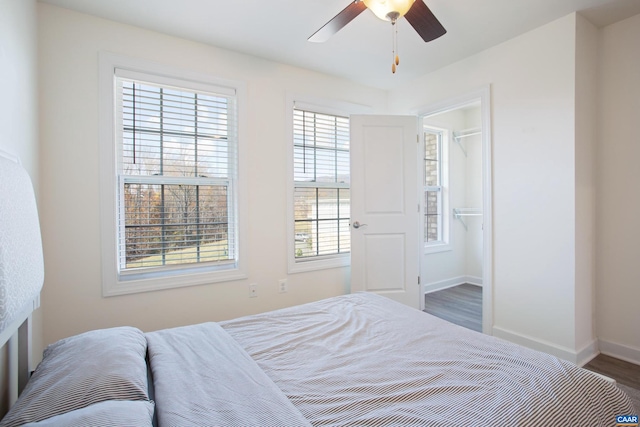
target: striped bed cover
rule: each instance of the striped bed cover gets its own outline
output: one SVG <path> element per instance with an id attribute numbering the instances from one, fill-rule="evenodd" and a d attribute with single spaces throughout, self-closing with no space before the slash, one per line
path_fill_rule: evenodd
<path id="1" fill-rule="evenodd" d="M 233 339 L 214 322 L 162 330 L 146 334 L 148 355 L 154 383 L 157 422 L 158 426 L 180 427 L 185 426 L 311 426 L 279 389 Z"/>
<path id="2" fill-rule="evenodd" d="M 566 361 L 495 338 L 465 329 L 374 294 L 358 293 L 219 323 L 249 355 L 310 423 L 315 426 L 551 426 L 616 426 L 616 416 L 634 413 L 630 399 L 616 385 Z"/>

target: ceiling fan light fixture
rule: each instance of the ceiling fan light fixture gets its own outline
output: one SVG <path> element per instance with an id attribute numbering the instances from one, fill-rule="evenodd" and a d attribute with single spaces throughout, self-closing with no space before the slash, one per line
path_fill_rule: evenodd
<path id="1" fill-rule="evenodd" d="M 415 0 L 362 0 L 365 5 L 379 18 L 386 21 L 391 21 L 403 16 L 409 11 Z"/>

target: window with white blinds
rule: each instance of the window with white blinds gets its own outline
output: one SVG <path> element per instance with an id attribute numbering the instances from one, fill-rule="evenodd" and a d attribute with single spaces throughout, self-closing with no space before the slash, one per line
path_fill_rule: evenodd
<path id="1" fill-rule="evenodd" d="M 350 250 L 350 171 L 349 148 L 349 118 L 295 108 L 293 112 L 294 188 L 294 257 L 296 262 L 313 260 L 347 254 Z"/>
<path id="2" fill-rule="evenodd" d="M 442 174 L 442 132 L 429 132 L 425 131 L 424 136 L 425 149 L 424 150 L 424 191 L 425 205 L 424 228 L 424 238 L 425 244 L 432 244 L 442 242 L 443 238 L 443 197 Z"/>
<path id="3" fill-rule="evenodd" d="M 237 258 L 236 174 L 237 170 L 237 132 L 235 96 L 232 91 L 217 91 L 215 87 L 199 89 L 160 84 L 150 76 L 146 81 L 142 75 L 116 70 L 116 103 L 115 107 L 117 171 L 117 262 L 119 275 L 175 274 L 187 269 L 204 266 L 215 269 L 235 268 Z"/>

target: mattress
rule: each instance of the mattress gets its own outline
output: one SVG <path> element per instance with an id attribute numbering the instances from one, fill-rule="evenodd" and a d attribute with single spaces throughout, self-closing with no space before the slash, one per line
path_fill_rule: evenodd
<path id="1" fill-rule="evenodd" d="M 495 338 L 468 330 L 374 294 L 359 293 L 219 323 L 313 426 L 442 426 L 463 425 L 486 426 L 615 425 L 616 415 L 634 413 L 630 400 L 616 385 L 561 359 Z"/>
<path id="2" fill-rule="evenodd" d="M 614 383 L 560 359 L 463 328 L 373 294 L 359 293 L 218 323 L 211 322 L 145 333 L 131 326 L 91 331 L 51 344 L 20 398 L 0 424 L 15 425 L 141 425 L 172 426 L 466 426 L 617 426 L 616 417 L 635 414 L 629 399 Z M 147 384 L 147 367 L 152 380 Z"/>

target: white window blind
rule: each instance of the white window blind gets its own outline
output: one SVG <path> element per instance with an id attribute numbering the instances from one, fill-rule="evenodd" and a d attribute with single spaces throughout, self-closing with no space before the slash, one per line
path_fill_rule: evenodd
<path id="1" fill-rule="evenodd" d="M 293 115 L 294 183 L 294 213 L 295 257 L 296 261 L 306 261 L 350 252 L 350 177 L 349 144 L 349 118 L 299 109 L 294 109 Z"/>
<path id="2" fill-rule="evenodd" d="M 235 268 L 237 260 L 237 224 L 235 187 L 237 168 L 237 132 L 235 96 L 226 91 L 202 90 L 202 84 L 195 91 L 187 82 L 170 85 L 128 73 L 116 71 L 117 207 L 117 252 L 119 273 L 124 276 L 154 273 L 166 274 L 201 267 L 220 269 Z"/>

